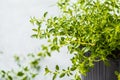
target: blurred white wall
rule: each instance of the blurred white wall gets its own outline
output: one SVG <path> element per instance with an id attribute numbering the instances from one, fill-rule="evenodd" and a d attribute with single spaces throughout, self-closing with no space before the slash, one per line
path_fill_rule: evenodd
<path id="1" fill-rule="evenodd" d="M 1 0 L 0 7 L 0 24 L 1 22 L 0 27 L 0 50 L 4 51 L 6 53 L 24 53 L 33 51 L 33 48 L 34 50 L 37 45 L 38 47 L 38 42 L 35 42 L 38 40 L 32 39 L 30 37 L 32 33 L 32 30 L 31 30 L 33 27 L 29 21 L 30 19 L 30 17 L 37 16 L 35 17 L 40 17 L 45 11 L 49 11 L 49 14 L 52 15 L 57 14 L 57 9 L 55 5 L 56 1 L 54 0 Z"/>

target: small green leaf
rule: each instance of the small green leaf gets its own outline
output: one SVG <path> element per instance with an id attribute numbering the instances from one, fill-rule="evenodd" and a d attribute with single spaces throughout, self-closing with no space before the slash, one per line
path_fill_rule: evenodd
<path id="1" fill-rule="evenodd" d="M 57 74 L 54 74 L 52 80 L 55 80 L 57 76 Z"/>
<path id="2" fill-rule="evenodd" d="M 91 49 L 89 47 L 85 47 L 82 49 L 84 52 L 85 53 L 87 52 Z"/>
<path id="3" fill-rule="evenodd" d="M 36 32 L 38 30 L 36 29 L 31 29 Z"/>
<path id="4" fill-rule="evenodd" d="M 12 76 L 8 75 L 9 80 L 13 80 Z"/>
<path id="5" fill-rule="evenodd" d="M 15 61 L 19 61 L 20 59 L 20 57 L 16 55 L 14 55 L 14 57 Z"/>
<path id="6" fill-rule="evenodd" d="M 44 17 L 46 17 L 48 13 L 49 12 L 45 12 L 44 15 Z"/>
<path id="7" fill-rule="evenodd" d="M 47 52 L 47 55 L 50 56 L 51 56 L 50 52 Z"/>
<path id="8" fill-rule="evenodd" d="M 28 76 L 25 76 L 21 79 L 24 80 L 28 80 L 27 77 Z"/>
<path id="9" fill-rule="evenodd" d="M 28 68 L 27 65 L 24 69 L 24 71 L 28 71 Z"/>
<path id="10" fill-rule="evenodd" d="M 62 75 L 61 73 L 59 77 L 62 78 L 65 76 L 65 73 L 62 73 Z"/>
<path id="11" fill-rule="evenodd" d="M 51 49 L 52 51 L 56 50 L 56 46 L 52 46 Z"/>
<path id="12" fill-rule="evenodd" d="M 36 66 L 39 64 L 38 60 L 37 59 L 33 61 L 31 61 L 31 65 Z"/>
<path id="13" fill-rule="evenodd" d="M 23 76 L 24 74 L 24 73 L 20 71 L 20 72 L 17 73 L 17 76 Z"/>
<path id="14" fill-rule="evenodd" d="M 36 55 L 38 56 L 42 56 L 43 54 L 44 53 L 40 52 Z"/>
<path id="15" fill-rule="evenodd" d="M 32 23 L 34 25 L 35 20 L 32 18 L 30 19 L 30 23 Z"/>
<path id="16" fill-rule="evenodd" d="M 57 44 L 57 39 L 59 38 L 55 37 L 53 40 L 53 43 L 56 44 Z"/>
<path id="17" fill-rule="evenodd" d="M 73 67 L 72 66 L 71 71 L 73 71 L 77 68 L 75 67 Z"/>
<path id="18" fill-rule="evenodd" d="M 37 75 L 38 74 L 32 74 L 32 78 L 35 78 Z"/>
<path id="19" fill-rule="evenodd" d="M 56 70 L 59 70 L 59 66 L 57 64 L 56 66 Z"/>
<path id="20" fill-rule="evenodd" d="M 47 66 L 45 69 L 45 75 L 46 75 L 50 72 L 51 72 L 48 68 Z"/>
<path id="21" fill-rule="evenodd" d="M 34 34 L 30 37 L 37 38 L 39 36 L 36 34 Z"/>
<path id="22" fill-rule="evenodd" d="M 40 46 L 42 47 L 42 50 L 48 50 L 48 47 L 44 45 Z"/>
<path id="23" fill-rule="evenodd" d="M 79 75 L 76 73 L 74 77 L 75 77 L 75 80 L 81 80 L 80 75 Z"/>
<path id="24" fill-rule="evenodd" d="M 66 34 L 64 33 L 66 32 L 61 31 L 60 34 L 61 36 Z"/>
<path id="25" fill-rule="evenodd" d="M 49 33 L 54 33 L 55 31 L 55 29 L 51 29 L 50 28 Z"/>
<path id="26" fill-rule="evenodd" d="M 54 19 L 55 22 L 57 19 L 57 17 L 52 18 Z"/>
<path id="27" fill-rule="evenodd" d="M 4 75 L 6 72 L 2 70 L 3 71 L 1 71 Z"/>
<path id="28" fill-rule="evenodd" d="M 37 24 L 39 28 L 41 27 L 41 23 L 43 22 L 37 21 L 36 22 L 36 26 Z M 39 30 L 40 29 L 38 29 L 38 30 Z"/>

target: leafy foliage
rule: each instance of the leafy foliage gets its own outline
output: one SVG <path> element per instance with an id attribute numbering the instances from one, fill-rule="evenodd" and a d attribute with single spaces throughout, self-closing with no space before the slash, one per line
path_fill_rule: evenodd
<path id="1" fill-rule="evenodd" d="M 40 69 L 40 63 L 39 65 L 40 61 L 40 59 L 44 56 L 42 55 L 40 56 L 39 54 L 39 56 L 35 54 L 31 53 L 29 54 L 25 57 L 20 57 L 17 55 L 14 56 L 15 62 L 17 63 L 18 67 L 18 69 L 13 69 L 6 71 L 8 70 L 0 70 L 0 79 L 5 80 L 33 80 L 38 74 L 39 76 L 40 71 L 39 73 Z M 30 60 L 28 61 L 28 63 L 26 59 Z"/>
<path id="2" fill-rule="evenodd" d="M 45 11 L 45 13 L 41 19 L 31 18 L 31 22 L 34 24 L 38 25 L 38 28 L 33 30 L 35 33 L 36 34 L 32 36 L 35 36 L 37 38 L 44 39 L 48 39 L 49 44 L 47 47 L 46 53 L 47 52 L 49 52 L 49 56 L 52 51 L 59 51 L 63 46 L 67 46 L 70 53 L 75 55 L 71 58 L 72 65 L 73 64 L 70 68 L 70 70 L 63 70 L 59 72 L 59 68 L 60 67 L 56 66 L 56 71 L 52 73 L 54 74 L 53 79 L 54 80 L 58 74 L 60 74 L 60 78 L 64 77 L 67 73 L 65 72 L 70 72 L 70 73 L 74 71 L 76 72 L 75 76 L 75 80 L 80 80 L 79 75 L 81 73 L 85 75 L 85 73 L 89 71 L 90 68 L 94 67 L 94 62 L 103 61 L 107 61 L 109 55 L 115 55 L 114 60 L 117 56 L 112 52 L 116 50 L 120 50 L 120 0 L 76 0 L 76 2 L 72 2 L 71 4 L 70 0 L 59 0 L 58 3 L 58 7 L 60 8 L 61 12 L 60 16 L 54 16 L 46 19 L 47 14 Z M 48 71 L 45 73 L 52 72 L 47 69 L 44 71 Z M 42 26 L 42 24 L 45 24 L 45 26 Z"/>
<path id="3" fill-rule="evenodd" d="M 30 21 L 33 25 L 37 25 L 39 27 L 32 29 L 32 30 L 36 33 L 32 35 L 32 37 L 40 39 L 47 39 L 49 44 L 47 45 L 42 45 L 42 52 L 40 52 L 36 55 L 32 54 L 30 54 L 26 57 L 31 59 L 30 60 L 28 64 L 29 65 L 23 65 L 20 57 L 18 56 L 14 56 L 16 62 L 19 68 L 19 70 L 10 70 L 8 71 L 4 70 L 0 70 L 0 78 L 3 80 L 32 80 L 39 74 L 41 57 L 51 56 L 52 51 L 56 51 L 60 52 L 61 47 L 67 46 L 68 49 L 70 54 L 75 56 L 70 59 L 72 63 L 72 65 L 67 67 L 67 69 L 61 69 L 60 66 L 56 65 L 55 67 L 55 71 L 50 70 L 47 66 L 45 69 L 45 75 L 49 73 L 53 73 L 53 77 L 52 80 L 55 80 L 57 77 L 62 78 L 66 76 L 73 76 L 73 80 L 80 80 L 80 74 L 86 75 L 86 74 L 90 69 L 94 67 L 94 63 L 99 61 L 103 61 L 105 62 L 109 60 L 110 58 L 115 59 L 120 58 L 120 52 L 119 54 L 120 48 L 120 0 L 75 0 L 77 1 L 71 3 L 71 1 L 69 0 L 59 0 L 57 4 L 61 11 L 61 12 L 60 16 L 55 16 L 47 18 L 48 12 L 44 13 L 42 18 L 40 19 L 33 17 Z M 116 72 L 116 76 L 117 74 L 119 80 L 119 74 L 120 73 Z"/>

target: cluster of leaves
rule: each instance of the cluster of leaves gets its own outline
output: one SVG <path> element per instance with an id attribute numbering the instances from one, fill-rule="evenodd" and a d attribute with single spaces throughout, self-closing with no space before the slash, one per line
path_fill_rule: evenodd
<path id="1" fill-rule="evenodd" d="M 75 72 L 84 74 L 92 67 L 94 67 L 94 62 L 103 61 L 107 61 L 107 56 L 113 53 L 111 52 L 117 49 L 120 50 L 120 0 L 76 0 L 76 2 L 72 2 L 71 4 L 70 0 L 59 0 L 58 3 L 58 7 L 60 8 L 61 12 L 60 16 L 54 16 L 46 19 L 45 17 L 47 16 L 47 11 L 44 15 L 42 19 L 31 18 L 31 23 L 39 25 L 37 26 L 39 27 L 32 30 L 36 32 L 36 34 L 33 34 L 34 37 L 42 39 L 48 39 L 49 44 L 46 48 L 50 51 L 49 56 L 52 50 L 53 51 L 57 51 L 64 46 L 67 46 L 70 53 L 70 54 L 74 54 L 74 55 L 71 60 L 72 64 L 74 64 L 70 67 L 73 68 L 74 68 Z M 57 72 L 58 73 L 58 68 L 56 68 L 57 71 L 55 71 L 54 76 L 55 78 Z M 64 73 L 64 70 L 61 72 Z M 62 76 L 66 74 L 66 73 L 62 75 Z M 72 71 L 71 69 L 69 70 Z"/>
<path id="2" fill-rule="evenodd" d="M 55 66 L 55 71 L 48 70 L 50 69 L 47 67 L 45 69 L 45 75 L 49 73 L 52 74 L 53 74 L 52 80 L 54 80 L 58 77 L 56 76 L 59 76 L 59 78 L 62 78 L 67 75 L 67 76 L 71 76 L 70 77 L 74 75 L 74 78 L 71 80 L 81 80 L 80 77 L 80 75 L 78 71 L 75 75 L 72 71 L 76 70 L 74 69 L 76 68 L 72 68 L 68 67 L 67 69 L 62 69 L 61 71 L 58 65 Z"/>
<path id="3" fill-rule="evenodd" d="M 0 70 L 0 79 L 5 80 L 33 80 L 38 74 L 39 76 L 40 70 L 40 63 L 39 65 L 41 58 L 44 56 L 40 53 L 42 52 L 38 53 L 37 55 L 32 53 L 29 54 L 25 57 L 20 57 L 16 55 L 14 57 L 16 63 L 18 67 L 19 68 L 7 70 Z"/>

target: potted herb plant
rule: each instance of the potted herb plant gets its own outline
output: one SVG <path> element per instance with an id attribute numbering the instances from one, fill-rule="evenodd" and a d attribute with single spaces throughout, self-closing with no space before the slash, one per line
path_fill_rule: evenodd
<path id="1" fill-rule="evenodd" d="M 61 12 L 62 13 L 58 16 L 54 16 L 46 19 L 47 11 L 44 15 L 42 19 L 31 18 L 31 22 L 38 25 L 38 28 L 34 28 L 33 31 L 37 32 L 31 36 L 42 39 L 43 38 L 48 39 L 49 44 L 46 48 L 44 45 L 44 49 L 49 56 L 51 55 L 51 52 L 56 50 L 59 51 L 63 46 L 67 46 L 70 54 L 75 56 L 71 57 L 72 66 L 69 66 L 66 70 L 64 69 L 60 70 L 58 65 L 57 64 L 55 72 L 53 72 L 54 76 L 53 75 L 53 80 L 57 77 L 56 76 L 60 74 L 60 78 L 64 77 L 66 75 L 71 76 L 69 75 L 74 75 L 74 80 L 80 80 L 80 75 L 87 75 L 85 76 L 86 77 L 82 76 L 82 80 L 117 80 L 116 75 L 115 77 L 114 71 L 119 71 L 119 66 L 120 60 L 119 62 L 120 56 L 120 0 L 77 0 L 74 2 L 69 1 L 71 0 L 59 0 L 58 3 L 58 7 L 60 8 Z M 45 68 L 46 73 L 52 72 L 47 68 Z"/>

